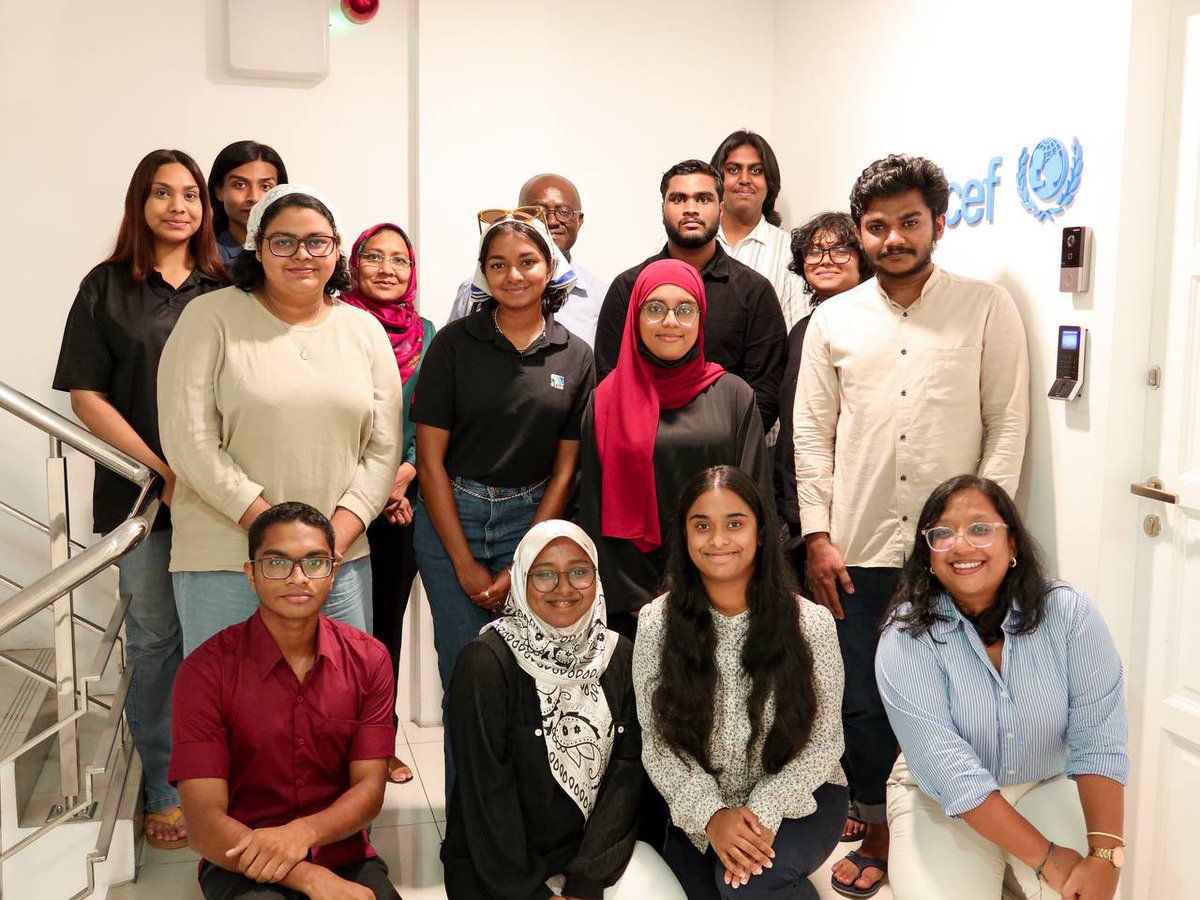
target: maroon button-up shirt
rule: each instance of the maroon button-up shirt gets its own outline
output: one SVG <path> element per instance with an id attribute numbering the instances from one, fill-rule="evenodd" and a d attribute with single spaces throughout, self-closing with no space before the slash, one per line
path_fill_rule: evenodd
<path id="1" fill-rule="evenodd" d="M 257 612 L 245 622 L 227 628 L 204 643 L 183 661 L 175 680 L 172 717 L 173 744 L 169 772 L 170 783 L 197 778 L 223 778 L 229 783 L 228 815 L 251 828 L 274 827 L 325 809 L 349 788 L 350 761 L 391 757 L 395 750 L 393 682 L 389 656 L 382 643 L 353 627 L 320 616 L 317 631 L 317 658 L 301 685 Z M 348 838 L 312 850 L 311 861 L 335 870 L 376 855 L 364 830 Z"/>

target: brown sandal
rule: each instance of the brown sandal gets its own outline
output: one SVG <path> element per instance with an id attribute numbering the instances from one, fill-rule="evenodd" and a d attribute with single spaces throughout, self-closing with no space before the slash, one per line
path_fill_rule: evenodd
<path id="1" fill-rule="evenodd" d="M 394 784 L 405 784 L 413 780 L 414 775 L 410 767 L 397 757 L 391 756 L 388 762 L 388 772 L 387 777 L 388 781 Z M 396 773 L 404 769 L 409 769 L 408 777 L 396 777 Z"/>
<path id="2" fill-rule="evenodd" d="M 155 823 L 170 829 L 180 828 L 183 818 L 183 812 L 181 807 L 176 806 L 160 811 L 145 814 L 145 824 Z M 188 845 L 187 837 L 170 840 L 160 837 L 152 833 L 144 828 L 144 836 L 149 845 L 160 850 L 167 850 L 182 849 Z"/>

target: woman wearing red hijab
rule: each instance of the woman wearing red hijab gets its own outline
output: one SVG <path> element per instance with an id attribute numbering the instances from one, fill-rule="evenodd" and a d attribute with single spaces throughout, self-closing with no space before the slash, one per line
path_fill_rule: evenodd
<path id="1" fill-rule="evenodd" d="M 609 627 L 634 637 L 637 611 L 661 592 L 666 559 L 660 523 L 673 521 L 674 505 L 684 485 L 697 473 L 713 465 L 736 465 L 756 480 L 765 497 L 772 496 L 770 465 L 753 391 L 743 380 L 704 358 L 703 322 L 707 311 L 704 284 L 696 269 L 678 260 L 664 259 L 643 268 L 633 288 L 617 366 L 597 387 L 582 419 L 580 523 L 596 541 L 609 610 Z"/>
<path id="2" fill-rule="evenodd" d="M 416 428 L 408 416 L 424 350 L 436 332 L 433 324 L 416 313 L 417 265 L 411 242 L 400 226 L 383 222 L 365 230 L 354 242 L 348 263 L 354 287 L 340 299 L 371 314 L 381 323 L 393 347 L 403 384 L 401 414 L 403 453 L 391 494 L 382 512 L 367 528 L 372 574 L 371 633 L 387 647 L 392 661 L 393 678 L 397 677 L 403 619 L 417 569 L 413 543 L 413 511 L 411 503 L 416 493 Z M 413 779 L 412 770 L 393 755 L 389 763 L 389 781 L 402 784 Z"/>

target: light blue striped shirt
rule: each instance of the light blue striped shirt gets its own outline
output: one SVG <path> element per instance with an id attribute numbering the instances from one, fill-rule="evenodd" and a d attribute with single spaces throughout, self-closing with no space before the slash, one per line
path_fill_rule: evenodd
<path id="1" fill-rule="evenodd" d="M 1049 582 L 1045 619 L 1031 634 L 1012 634 L 1012 612 L 1006 619 L 1000 672 L 991 664 L 980 638 L 946 593 L 936 599 L 935 608 L 941 618 L 926 634 L 915 638 L 889 623 L 881 638 L 876 658 L 876 677 L 887 714 L 917 784 L 924 793 L 940 802 L 948 816 L 958 816 L 975 808 L 1001 786 L 1039 781 L 1060 775 L 1099 774 L 1125 784 L 1129 770 L 1122 664 L 1110 634 L 1097 610 L 1085 596 L 1063 582 Z"/>

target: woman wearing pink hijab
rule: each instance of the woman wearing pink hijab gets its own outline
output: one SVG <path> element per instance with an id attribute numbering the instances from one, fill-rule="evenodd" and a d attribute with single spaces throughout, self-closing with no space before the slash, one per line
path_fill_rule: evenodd
<path id="1" fill-rule="evenodd" d="M 664 258 L 643 269 L 634 285 L 616 368 L 597 386 L 582 421 L 580 521 L 598 545 L 600 575 L 606 586 L 610 628 L 634 637 L 637 611 L 661 592 L 666 559 L 661 524 L 673 522 L 675 504 L 684 485 L 699 471 L 720 464 L 736 465 L 756 480 L 765 497 L 772 497 L 771 471 L 753 390 L 741 379 L 704 358 L 703 324 L 707 309 L 704 285 L 698 271 L 686 263 Z"/>
<path id="2" fill-rule="evenodd" d="M 354 242 L 348 264 L 354 288 L 340 297 L 344 302 L 367 311 L 381 323 L 392 345 L 403 384 L 401 415 L 403 453 L 390 497 L 381 514 L 367 527 L 373 584 L 370 629 L 375 637 L 384 643 L 391 655 L 393 676 L 397 677 L 403 619 L 417 569 L 413 547 L 412 503 L 416 490 L 416 427 L 409 419 L 409 407 L 418 379 L 423 351 L 436 332 L 432 323 L 418 315 L 415 304 L 417 293 L 417 265 L 411 242 L 401 227 L 383 222 L 365 230 Z M 399 784 L 412 780 L 412 770 L 394 756 L 389 763 L 389 780 Z"/>

